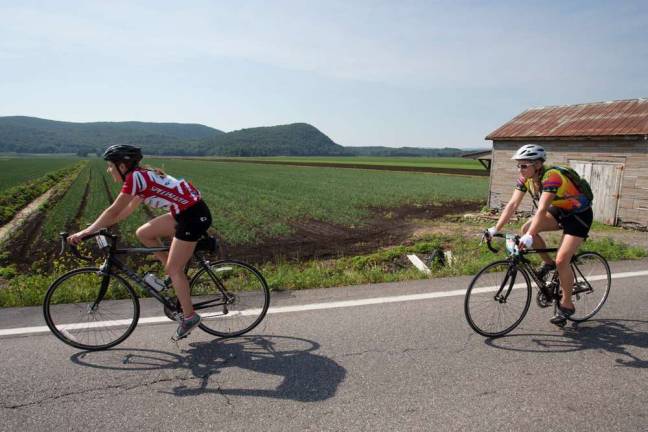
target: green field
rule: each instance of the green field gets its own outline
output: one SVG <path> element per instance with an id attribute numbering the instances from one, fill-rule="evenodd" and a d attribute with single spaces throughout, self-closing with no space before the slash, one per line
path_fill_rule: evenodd
<path id="1" fill-rule="evenodd" d="M 310 225 L 312 221 L 320 221 L 329 226 L 339 225 L 350 228 L 367 226 L 377 210 L 389 210 L 403 206 L 428 207 L 434 204 L 452 209 L 452 202 L 461 201 L 484 202 L 489 182 L 483 177 L 444 175 L 426 173 L 259 164 L 160 158 L 143 161 L 153 166 L 159 167 L 176 177 L 183 177 L 196 184 L 213 213 L 213 229 L 228 244 L 234 246 L 249 246 L 276 239 L 280 241 L 295 234 L 296 226 Z M 96 158 L 53 173 L 47 172 L 42 178 L 47 179 L 37 186 L 29 186 L 21 194 L 26 204 L 50 188 L 57 188 L 54 197 L 41 211 L 43 223 L 34 231 L 16 231 L 13 235 L 19 244 L 26 245 L 34 256 L 39 255 L 41 262 L 51 261 L 50 248 L 58 242 L 58 233 L 62 231 L 74 232 L 92 223 L 119 193 L 120 185 L 113 182 L 106 172 L 106 163 Z M 135 230 L 161 210 L 150 211 L 142 205 L 136 212 L 117 226 L 116 230 L 124 244 L 140 244 L 135 236 Z M 7 205 L 1 209 L 7 210 L 6 222 L 15 209 Z M 31 160 L 32 165 L 41 166 L 42 160 Z M 41 240 L 48 246 L 38 248 Z M 24 260 L 23 255 L 11 259 Z"/>
<path id="2" fill-rule="evenodd" d="M 36 179 L 50 172 L 56 171 L 65 167 L 71 166 L 80 160 L 79 158 L 18 158 L 0 157 L 0 193 L 5 190 L 28 181 Z"/>
<path id="3" fill-rule="evenodd" d="M 72 182 L 66 194 L 47 212 L 46 221 L 43 227 L 43 236 L 47 239 L 56 239 L 59 232 L 66 229 L 83 227 L 92 223 L 111 202 L 108 198 L 107 187 L 114 199 L 119 192 L 122 185 L 113 182 L 112 177 L 107 174 L 105 161 L 97 159 L 91 159 L 73 182 Z M 134 233 L 136 229 L 148 220 L 143 207 L 139 207 L 130 217 L 119 224 L 121 236 L 128 242 L 132 243 L 136 241 Z M 88 195 L 81 209 L 83 195 L 88 185 Z M 78 212 L 80 213 L 77 221 L 72 220 Z M 72 226 L 75 222 L 77 226 Z"/>
<path id="4" fill-rule="evenodd" d="M 452 210 L 455 201 L 485 202 L 488 188 L 488 177 L 446 175 L 414 172 L 256 164 L 194 159 L 147 159 L 143 162 L 161 168 L 176 177 L 184 177 L 200 189 L 214 216 L 213 228 L 230 245 L 257 245 L 265 241 L 286 241 L 290 248 L 295 224 L 315 220 L 355 227 L 365 225 L 376 209 L 388 209 L 405 205 L 440 205 Z M 15 249 L 21 250 L 24 244 L 33 245 L 14 256 L 12 247 L 0 250 L 0 307 L 35 305 L 40 304 L 47 286 L 65 269 L 83 264 L 67 255 L 60 258 L 54 251 L 59 231 L 78 229 L 93 221 L 110 202 L 108 190 L 114 198 L 121 188 L 106 173 L 106 164 L 97 158 L 60 171 L 51 181 L 61 190 L 45 209 L 43 224 L 32 231 L 17 232 L 18 241 L 13 243 Z M 366 255 L 351 254 L 332 259 L 312 260 L 299 258 L 296 263 L 278 256 L 258 263 L 273 289 L 292 289 L 395 281 L 423 277 L 403 257 L 409 253 L 429 254 L 439 248 L 452 250 L 457 264 L 450 267 L 433 267 L 434 276 L 473 275 L 479 266 L 495 258 L 478 245 L 476 235 L 464 236 L 451 230 L 441 235 L 433 234 L 412 245 L 409 241 L 380 248 Z M 588 247 L 612 259 L 629 259 L 645 256 L 645 250 L 611 243 L 606 233 L 603 240 L 592 239 Z M 117 227 L 123 244 L 138 244 L 133 232 L 151 216 L 142 208 Z M 135 262 L 141 271 L 160 271 L 152 260 Z M 475 222 L 473 231 L 478 234 L 487 223 Z M 40 177 L 48 178 L 54 173 L 45 169 Z M 36 195 L 43 192 L 29 185 Z M 34 159 L 30 162 L 37 166 L 42 160 Z M 46 182 L 40 186 L 55 187 Z M 23 168 L 30 169 L 28 162 Z"/>
<path id="5" fill-rule="evenodd" d="M 370 215 L 372 208 L 386 209 L 406 205 L 446 204 L 452 201 L 484 201 L 489 183 L 487 178 L 409 172 L 353 170 L 325 167 L 310 167 L 223 162 L 213 160 L 158 158 L 143 161 L 163 169 L 176 177 L 184 177 L 192 182 L 200 189 L 214 216 L 214 229 L 230 244 L 253 244 L 260 241 L 292 234 L 295 222 L 315 220 L 348 226 L 362 226 Z M 47 239 L 63 229 L 74 229 L 88 225 L 110 204 L 107 188 L 114 198 L 119 192 L 120 186 L 112 182 L 105 169 L 105 162 L 93 158 L 78 175 L 79 179 L 69 179 L 64 183 L 69 189 L 48 212 L 44 226 Z M 6 173 L 19 167 L 21 172 L 44 173 L 55 167 L 71 165 L 76 159 L 39 159 L 4 160 Z M 141 209 L 119 225 L 119 232 L 128 243 L 136 242 L 133 231 L 150 217 Z M 446 158 L 435 162 L 444 165 L 474 162 L 455 158 Z M 424 163 L 423 158 L 400 158 L 396 163 Z M 358 158 L 375 163 L 388 163 L 392 158 Z M 89 192 L 81 209 L 86 184 Z M 336 160 L 340 158 L 315 158 L 319 160 Z"/>
<path id="6" fill-rule="evenodd" d="M 200 189 L 214 216 L 214 227 L 227 241 L 235 244 L 252 243 L 260 239 L 290 234 L 290 222 L 312 219 L 347 225 L 359 225 L 369 215 L 371 207 L 387 208 L 407 204 L 445 203 L 456 200 L 485 201 L 489 179 L 460 176 L 382 171 L 351 170 L 330 168 L 244 164 L 196 160 L 154 159 L 147 162 L 165 169 L 172 175 L 190 180 Z"/>
<path id="7" fill-rule="evenodd" d="M 359 156 L 347 157 L 293 157 L 284 156 L 280 157 L 261 157 L 239 158 L 226 158 L 232 160 L 244 160 L 249 161 L 254 160 L 276 162 L 305 163 L 320 163 L 324 164 L 329 163 L 353 165 L 367 165 L 405 167 L 440 168 L 485 170 L 485 169 L 477 160 L 449 157 L 438 158 L 428 157 L 363 157 Z"/>

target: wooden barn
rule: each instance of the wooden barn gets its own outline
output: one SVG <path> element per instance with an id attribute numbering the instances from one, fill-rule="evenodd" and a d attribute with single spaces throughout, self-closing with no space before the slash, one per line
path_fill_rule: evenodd
<path id="1" fill-rule="evenodd" d="M 518 174 L 515 162 L 510 159 L 515 151 L 524 144 L 538 144 L 544 147 L 548 155 L 547 165 L 558 164 L 571 166 L 589 181 L 595 194 L 593 206 L 595 220 L 608 224 L 641 227 L 648 227 L 648 99 L 634 99 L 563 106 L 540 107 L 528 109 L 491 133 L 485 139 L 493 141 L 493 145 L 488 203 L 491 208 L 501 208 L 507 203 L 512 194 Z M 531 200 L 526 196 L 522 210 L 531 210 Z"/>

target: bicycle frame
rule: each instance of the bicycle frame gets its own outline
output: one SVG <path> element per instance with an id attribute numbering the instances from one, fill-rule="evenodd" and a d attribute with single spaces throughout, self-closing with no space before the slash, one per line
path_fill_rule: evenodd
<path id="1" fill-rule="evenodd" d="M 116 248 L 117 237 L 104 230 L 83 238 L 85 240 L 96 236 L 99 247 L 107 254 L 105 261 L 99 268 L 103 276 L 100 289 L 96 299 L 91 306 L 91 310 L 95 310 L 106 294 L 111 274 L 123 273 L 129 279 L 144 289 L 153 297 L 173 312 L 180 312 L 177 304 L 148 285 L 141 276 L 117 258 L 116 255 L 144 254 L 151 254 L 157 252 L 166 252 L 170 251 L 170 246 L 154 247 Z M 226 290 L 220 280 L 210 268 L 210 261 L 206 260 L 197 249 L 194 254 L 199 266 L 203 268 L 217 286 L 223 296 L 221 299 L 214 299 L 197 303 L 193 305 L 196 310 L 222 305 L 227 313 L 227 304 L 233 298 Z M 73 245 L 70 249 L 77 258 L 88 261 L 93 259 L 81 255 Z M 68 233 L 61 233 L 62 242 Z M 104 239 L 110 239 L 109 243 Z"/>
<path id="2" fill-rule="evenodd" d="M 554 272 L 552 279 L 547 283 L 539 278 L 531 263 L 525 256 L 529 254 L 542 253 L 556 253 L 559 248 L 548 248 L 519 250 L 516 246 L 516 249 L 512 251 L 507 250 L 507 259 L 510 265 L 508 274 L 499 290 L 497 291 L 495 299 L 499 301 L 505 301 L 509 294 L 513 286 L 513 277 L 509 288 L 503 297 L 497 297 L 500 296 L 511 271 L 523 271 L 535 284 L 537 289 L 543 293 L 547 299 L 551 301 L 559 296 L 558 272 Z M 574 284 L 572 295 L 578 294 L 592 290 L 592 286 L 582 273 L 580 269 L 574 262 L 575 254 L 572 258 L 570 265 L 574 274 L 578 274 L 587 285 L 586 289 L 582 289 L 578 284 Z M 493 248 L 489 238 L 487 240 L 487 245 L 490 250 L 495 253 L 499 252 L 497 249 Z M 547 289 L 552 286 L 554 287 L 553 293 Z M 517 245 L 518 236 L 515 236 L 515 244 Z M 502 235 L 496 234 L 497 237 L 505 237 Z"/>
<path id="3" fill-rule="evenodd" d="M 558 273 L 555 272 L 549 284 L 539 278 L 534 270 L 530 261 L 524 256 L 528 254 L 541 253 L 553 253 L 557 252 L 558 248 L 529 249 L 525 250 L 521 250 L 517 249 L 517 235 L 515 240 L 516 247 L 513 251 L 507 250 L 507 261 L 509 261 L 509 269 L 503 282 L 495 296 L 496 301 L 504 302 L 513 288 L 515 277 L 510 277 L 512 272 L 523 271 L 535 284 L 537 289 L 540 291 L 549 299 L 553 297 L 555 293 L 550 292 L 546 289 L 558 279 Z M 487 241 L 487 246 L 494 254 L 500 251 L 493 247 L 489 238 Z M 511 279 L 509 286 L 504 296 L 500 296 L 509 278 Z M 502 235 L 496 234 L 497 237 L 505 237 Z"/>

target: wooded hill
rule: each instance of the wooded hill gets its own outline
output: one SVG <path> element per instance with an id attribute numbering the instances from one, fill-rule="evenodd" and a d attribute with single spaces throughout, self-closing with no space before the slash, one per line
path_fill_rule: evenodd
<path id="1" fill-rule="evenodd" d="M 312 125 L 303 123 L 266 127 L 249 128 L 226 133 L 220 130 L 198 124 L 131 122 L 104 122 L 82 123 L 63 122 L 23 116 L 0 117 L 0 152 L 31 153 L 74 153 L 82 155 L 95 153 L 100 154 L 109 145 L 119 143 L 141 146 L 146 155 L 203 156 L 411 156 L 458 156 L 462 154 L 462 150 L 450 148 L 436 149 L 372 147 L 344 147 L 336 143 Z"/>
<path id="2" fill-rule="evenodd" d="M 0 117 L 0 152 L 35 153 L 95 153 L 104 149 L 111 144 L 122 143 L 141 146 L 146 151 L 159 154 L 178 148 L 182 148 L 187 144 L 199 143 L 203 140 L 224 134 L 222 131 L 198 124 L 123 122 L 109 122 L 77 123 L 46 120 L 37 117 Z"/>

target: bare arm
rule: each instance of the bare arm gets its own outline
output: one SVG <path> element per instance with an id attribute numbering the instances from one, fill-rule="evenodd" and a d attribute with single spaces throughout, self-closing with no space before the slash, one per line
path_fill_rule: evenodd
<path id="1" fill-rule="evenodd" d="M 68 242 L 72 244 L 78 244 L 83 236 L 113 225 L 123 219 L 123 215 L 128 215 L 133 211 L 127 212 L 127 209 L 135 197 L 124 193 L 120 193 L 113 203 L 106 209 L 102 213 L 89 227 L 68 237 Z"/>
<path id="2" fill-rule="evenodd" d="M 551 192 L 543 192 L 540 198 L 537 211 L 535 215 L 527 232 L 527 234 L 533 237 L 538 234 L 538 227 L 540 223 L 540 215 L 544 215 L 548 210 L 550 205 L 555 198 L 556 194 Z"/>
<path id="3" fill-rule="evenodd" d="M 520 190 L 515 189 L 511 198 L 505 207 L 500 216 L 495 227 L 498 232 L 503 228 L 505 224 L 509 221 L 519 206 L 524 197 L 525 193 Z"/>
<path id="4" fill-rule="evenodd" d="M 143 201 L 140 197 L 136 196 L 133 196 L 133 198 L 123 211 L 118 216 L 118 220 L 120 221 L 125 219 L 133 213 L 139 206 L 142 202 Z"/>

